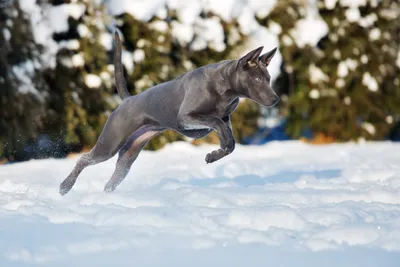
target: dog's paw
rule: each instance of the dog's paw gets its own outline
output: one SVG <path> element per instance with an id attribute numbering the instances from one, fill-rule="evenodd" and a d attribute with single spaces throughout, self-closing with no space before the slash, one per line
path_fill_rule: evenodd
<path id="1" fill-rule="evenodd" d="M 75 182 L 75 180 L 68 178 L 66 179 L 60 184 L 59 191 L 60 195 L 63 196 L 69 192 L 73 186 Z"/>
<path id="2" fill-rule="evenodd" d="M 111 183 L 107 183 L 105 186 L 103 191 L 106 193 L 110 193 L 114 191 L 115 190 L 115 186 Z"/>
<path id="3" fill-rule="evenodd" d="M 226 151 L 223 149 L 217 149 L 219 150 L 212 151 L 212 152 L 207 154 L 205 160 L 207 164 L 210 163 L 214 162 L 220 159 L 226 155 L 227 155 Z"/>

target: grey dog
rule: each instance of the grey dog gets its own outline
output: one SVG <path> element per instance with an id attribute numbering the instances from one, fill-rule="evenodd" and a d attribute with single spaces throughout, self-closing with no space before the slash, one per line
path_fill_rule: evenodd
<path id="1" fill-rule="evenodd" d="M 121 42 L 118 34 L 116 31 L 114 35 L 115 46 L 114 55 L 115 77 L 116 88 L 123 101 L 110 115 L 95 145 L 91 151 L 80 158 L 72 172 L 60 185 L 60 194 L 65 195 L 74 185 L 78 176 L 85 167 L 105 161 L 113 157 L 119 150 L 119 155 L 114 173 L 105 186 L 104 191 L 108 192 L 113 191 L 123 181 L 140 152 L 151 138 L 170 128 L 183 135 L 197 139 L 206 136 L 213 130 L 217 132 L 220 142 L 220 148 L 206 155 L 205 160 L 209 164 L 218 160 L 231 153 L 235 147 L 235 141 L 231 127 L 230 114 L 237 108 L 240 97 L 250 99 L 264 106 L 271 107 L 278 102 L 279 98 L 270 86 L 270 77 L 267 68 L 276 51 L 277 47 L 260 56 L 263 46 L 251 51 L 239 59 L 222 61 L 215 64 L 209 64 L 185 73 L 173 80 L 162 83 L 134 96 L 130 95 L 126 87 L 121 60 Z"/>

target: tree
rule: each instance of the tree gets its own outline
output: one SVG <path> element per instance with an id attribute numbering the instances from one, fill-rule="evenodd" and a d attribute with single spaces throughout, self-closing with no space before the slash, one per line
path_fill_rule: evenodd
<path id="1" fill-rule="evenodd" d="M 366 1 L 362 2 L 336 1 L 321 1 L 317 2 L 317 10 L 313 10 L 297 1 L 286 1 L 278 4 L 265 23 L 275 20 L 282 28 L 280 39 L 282 45 L 281 50 L 285 63 L 280 81 L 289 88 L 288 99 L 285 109 L 288 120 L 287 132 L 293 137 L 300 137 L 307 128 L 315 135 L 321 134 L 337 141 L 357 140 L 359 138 L 380 140 L 386 138 L 400 114 L 399 63 L 398 64 L 399 52 L 398 36 L 400 27 L 398 17 L 399 4 L 395 1 Z M 298 31 L 304 25 L 309 25 L 309 31 Z M 289 13 L 285 20 L 278 19 L 285 12 Z M 320 31 L 324 24 L 328 27 L 327 31 Z M 301 40 L 315 40 L 306 44 Z M 311 32 L 318 36 L 310 35 L 303 37 Z"/>
<path id="2" fill-rule="evenodd" d="M 47 128 L 53 134 L 59 135 L 65 143 L 70 145 L 74 144 L 89 148 L 94 145 L 110 112 L 117 106 L 118 102 L 113 96 L 113 72 L 112 59 L 110 55 L 112 48 L 112 36 L 106 26 L 111 19 L 106 13 L 104 5 L 98 1 L 86 1 L 80 0 L 74 3 L 76 12 L 70 14 L 68 20 L 68 26 L 66 31 L 54 34 L 54 38 L 58 43 L 60 47 L 57 54 L 57 63 L 55 69 L 48 72 L 47 81 L 51 84 L 52 94 L 50 105 L 56 109 L 54 117 L 48 119 Z"/>
<path id="3" fill-rule="evenodd" d="M 44 118 L 46 114 L 46 106 L 49 95 L 49 91 L 44 79 L 41 69 L 42 60 L 40 55 L 43 53 L 43 46 L 37 43 L 34 36 L 30 17 L 19 4 L 19 1 L 3 2 L 0 11 L 0 26 L 1 30 L 0 39 L 0 145 L 0 154 L 10 160 L 23 160 L 27 158 L 27 151 L 25 151 L 25 145 L 31 140 L 36 138 L 39 134 L 43 126 Z"/>

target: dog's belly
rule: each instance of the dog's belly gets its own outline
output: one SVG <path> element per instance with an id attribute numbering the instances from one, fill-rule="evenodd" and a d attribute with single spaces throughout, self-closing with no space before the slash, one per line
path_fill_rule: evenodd
<path id="1" fill-rule="evenodd" d="M 189 129 L 181 130 L 180 133 L 188 137 L 198 139 L 207 136 L 212 130 L 213 129 L 205 128 L 203 129 Z"/>

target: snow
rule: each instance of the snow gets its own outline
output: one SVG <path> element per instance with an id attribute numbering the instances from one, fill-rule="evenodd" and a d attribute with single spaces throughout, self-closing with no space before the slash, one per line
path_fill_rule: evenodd
<path id="1" fill-rule="evenodd" d="M 172 29 L 172 34 L 177 41 L 183 46 L 187 44 L 191 41 L 192 41 L 194 35 L 194 31 L 192 26 L 180 23 L 181 22 L 174 21 L 171 23 Z"/>
<path id="2" fill-rule="evenodd" d="M 100 35 L 99 40 L 100 42 L 107 51 L 111 50 L 113 45 L 113 38 L 111 34 L 107 32 L 101 32 Z"/>
<path id="3" fill-rule="evenodd" d="M 29 17 L 32 29 L 34 40 L 37 44 L 42 44 L 45 48 L 41 56 L 43 68 L 49 67 L 51 68 L 55 67 L 55 54 L 57 53 L 58 49 L 57 43 L 52 39 L 52 33 L 66 28 L 67 22 L 67 17 L 61 12 L 59 12 L 59 8 L 43 4 L 43 9 L 37 5 L 35 0 L 20 0 L 19 2 L 21 9 L 26 13 L 31 15 Z"/>
<path id="4" fill-rule="evenodd" d="M 374 13 L 372 13 L 367 16 L 360 19 L 358 23 L 359 23 L 359 25 L 365 28 L 367 28 L 373 25 L 375 21 L 377 21 L 378 18 L 376 14 Z"/>
<path id="5" fill-rule="evenodd" d="M 358 8 L 350 8 L 345 11 L 345 13 L 346 19 L 350 22 L 355 22 L 359 20 L 361 16 L 360 11 Z"/>
<path id="6" fill-rule="evenodd" d="M 381 33 L 380 29 L 376 28 L 373 28 L 369 33 L 369 39 L 372 41 L 378 40 L 380 38 L 381 34 Z"/>
<path id="7" fill-rule="evenodd" d="M 309 73 L 310 81 L 315 84 L 317 84 L 323 81 L 327 82 L 328 80 L 329 82 L 329 77 L 319 68 L 314 64 L 311 64 L 309 67 Z"/>
<path id="8" fill-rule="evenodd" d="M 75 67 L 79 67 L 84 66 L 85 63 L 82 53 L 78 53 L 80 54 L 76 54 L 71 57 L 72 63 L 73 66 Z"/>
<path id="9" fill-rule="evenodd" d="M 133 60 L 136 62 L 140 62 L 144 60 L 145 58 L 145 54 L 143 50 L 141 49 L 136 49 L 133 53 Z"/>
<path id="10" fill-rule="evenodd" d="M 374 125 L 368 122 L 363 122 L 361 125 L 362 128 L 366 130 L 369 134 L 374 135 L 376 133 L 376 129 L 375 129 Z"/>
<path id="11" fill-rule="evenodd" d="M 340 78 L 338 79 L 337 79 L 335 83 L 336 87 L 341 88 L 343 88 L 345 86 L 345 82 L 344 79 Z"/>
<path id="12" fill-rule="evenodd" d="M 345 61 L 341 61 L 338 65 L 338 68 L 337 72 L 339 77 L 346 77 L 348 74 L 348 69 L 347 65 Z"/>
<path id="13" fill-rule="evenodd" d="M 151 28 L 163 33 L 166 32 L 167 32 L 168 28 L 168 24 L 164 21 L 158 20 L 153 22 L 149 24 L 150 28 Z"/>
<path id="14" fill-rule="evenodd" d="M 344 99 L 344 103 L 347 105 L 350 105 L 351 103 L 351 98 L 348 96 L 347 95 Z"/>
<path id="15" fill-rule="evenodd" d="M 385 120 L 388 124 L 392 124 L 393 122 L 393 116 L 390 115 L 386 117 Z"/>
<path id="16" fill-rule="evenodd" d="M 356 60 L 350 58 L 346 58 L 346 60 L 342 61 L 338 64 L 338 68 L 337 71 L 338 77 L 342 77 L 342 78 L 347 76 L 349 72 L 349 70 L 353 71 L 357 68 L 358 64 Z M 335 52 L 337 51 L 339 50 L 335 50 Z M 337 56 L 340 57 L 340 56 L 341 55 Z"/>
<path id="17" fill-rule="evenodd" d="M 68 17 L 70 16 L 76 20 L 80 18 L 81 17 L 85 10 L 85 6 L 82 4 L 75 4 L 71 3 L 69 4 L 65 4 L 53 6 L 50 7 L 49 10 L 48 14 L 49 26 L 51 26 L 51 31 L 55 32 L 55 33 L 68 31 Z"/>
<path id="18" fill-rule="evenodd" d="M 199 19 L 196 23 L 194 28 L 195 34 L 197 40 L 203 40 L 208 44 L 210 48 L 216 51 L 221 52 L 225 50 L 226 46 L 224 42 L 224 31 L 222 26 L 217 17 L 210 18 L 204 19 Z M 198 45 L 192 49 L 198 49 L 205 48 Z"/>
<path id="19" fill-rule="evenodd" d="M 318 16 L 314 12 L 310 13 L 306 18 L 298 20 L 294 29 L 291 30 L 290 33 L 298 47 L 302 48 L 307 45 L 316 46 L 320 39 L 325 36 L 328 32 L 328 27 L 326 23 Z"/>
<path id="20" fill-rule="evenodd" d="M 400 259 L 400 144 L 388 142 L 366 142 L 362 144 L 350 143 L 314 146 L 295 141 L 275 142 L 260 146 L 238 146 L 231 155 L 213 164 L 205 164 L 203 156 L 218 146 L 212 145 L 192 146 L 186 143 L 175 142 L 156 152 L 142 151 L 125 181 L 112 193 L 103 193 L 102 188 L 113 172 L 117 157 L 84 170 L 71 192 L 62 198 L 58 193 L 59 183 L 70 173 L 78 158 L 38 160 L 0 166 L 0 266 L 84 266 L 105 265 L 132 266 L 133 262 L 138 266 L 265 266 L 266 258 L 271 266 L 384 266 L 397 266 Z"/>
<path id="21" fill-rule="evenodd" d="M 279 35 L 282 31 L 282 30 L 281 26 L 277 23 L 273 22 L 275 21 L 270 21 L 272 22 L 269 22 L 269 28 L 271 31 L 272 32 L 277 35 Z"/>
<path id="22" fill-rule="evenodd" d="M 261 28 L 265 30 L 265 27 L 260 26 L 256 20 L 255 15 L 263 17 L 267 16 L 276 4 L 276 0 L 263 1 L 257 0 L 244 1 L 240 0 L 226 0 L 222 1 L 200 0 L 181 1 L 179 0 L 167 0 L 145 1 L 136 0 L 132 1 L 126 0 L 109 0 L 105 2 L 111 15 L 119 15 L 125 12 L 140 20 L 147 21 L 153 16 L 162 11 L 165 13 L 165 6 L 172 10 L 176 11 L 178 20 L 171 21 L 171 31 L 172 35 L 177 42 L 183 46 L 190 44 L 190 48 L 194 50 L 200 50 L 208 47 L 216 51 L 220 52 L 226 49 L 224 31 L 219 18 L 213 17 L 204 19 L 199 17 L 201 12 L 210 13 L 218 16 L 223 20 L 228 22 L 237 19 L 239 24 L 240 31 L 254 39 L 254 35 L 262 37 L 255 42 L 265 44 L 275 43 L 277 47 L 279 44 L 277 36 L 281 30 L 279 25 L 271 23 L 271 30 L 267 29 L 271 37 L 272 41 L 266 41 L 262 35 L 258 34 Z M 169 25 L 157 22 L 152 22 L 151 27 L 165 33 Z M 273 69 L 274 77 L 279 73 L 279 69 L 275 67 L 270 67 Z M 272 64 L 273 66 L 278 65 L 281 56 L 277 54 L 276 59 L 277 63 Z M 245 49 L 254 49 L 251 42 Z"/>
<path id="23" fill-rule="evenodd" d="M 287 35 L 283 35 L 282 39 L 283 43 L 285 46 L 289 46 L 293 45 L 293 43 L 292 38 Z"/>
<path id="24" fill-rule="evenodd" d="M 110 73 L 106 71 L 104 71 L 100 73 L 100 76 L 103 81 L 111 85 L 112 83 L 112 78 Z"/>
<path id="25" fill-rule="evenodd" d="M 354 71 L 357 68 L 358 64 L 357 60 L 349 58 L 347 58 L 346 61 L 347 66 L 350 70 Z"/>
<path id="26" fill-rule="evenodd" d="M 84 14 L 85 10 L 86 9 L 84 4 L 80 4 L 72 3 L 71 4 L 63 5 L 61 6 L 65 6 L 66 11 L 68 14 L 70 16 L 76 20 L 77 20 Z"/>
<path id="27" fill-rule="evenodd" d="M 3 31 L 3 36 L 6 42 L 7 42 L 11 39 L 11 35 L 10 31 L 6 28 L 4 28 Z"/>
<path id="28" fill-rule="evenodd" d="M 55 57 L 58 50 L 64 47 L 70 48 L 71 45 L 77 45 L 72 43 L 62 42 L 58 44 L 53 40 L 52 35 L 56 33 L 64 32 L 68 31 L 68 17 L 70 16 L 77 19 L 84 13 L 86 7 L 82 4 L 78 4 L 72 3 L 53 6 L 52 4 L 41 3 L 39 7 L 35 0 L 19 0 L 19 3 L 23 11 L 29 14 L 33 32 L 33 36 L 36 43 L 43 45 L 45 49 L 41 56 L 42 66 L 44 68 L 54 68 L 56 63 Z"/>
<path id="29" fill-rule="evenodd" d="M 79 32 L 80 37 L 84 38 L 89 36 L 90 35 L 90 31 L 88 27 L 84 24 L 79 24 L 77 28 L 78 34 Z"/>
<path id="30" fill-rule="evenodd" d="M 241 57 L 248 53 L 251 49 L 255 49 L 261 46 L 264 46 L 261 55 L 268 52 L 277 46 L 279 49 L 279 42 L 278 37 L 266 28 L 264 27 L 259 27 L 256 31 L 251 34 L 248 39 L 247 47 L 251 48 L 242 52 Z M 268 67 L 268 71 L 271 77 L 272 82 L 277 78 L 280 73 L 280 68 L 282 61 L 282 56 L 278 48 Z"/>
<path id="31" fill-rule="evenodd" d="M 316 89 L 312 89 L 309 93 L 309 97 L 313 99 L 318 99 L 320 96 L 320 92 Z"/>
<path id="32" fill-rule="evenodd" d="M 244 34 L 247 35 L 259 28 L 260 26 L 254 16 L 254 14 L 252 10 L 248 7 L 245 7 L 242 12 L 240 16 L 238 18 L 238 23 L 240 27 L 240 31 Z"/>
<path id="33" fill-rule="evenodd" d="M 365 6 L 367 4 L 367 0 L 339 0 L 341 6 L 346 7 L 353 8 L 357 8 L 361 6 Z"/>
<path id="34" fill-rule="evenodd" d="M 220 52 L 226 49 L 224 31 L 221 20 L 230 21 L 237 19 L 239 24 L 239 28 L 242 33 L 248 34 L 251 40 L 245 50 L 254 49 L 253 42 L 269 47 L 280 47 L 277 35 L 281 32 L 281 28 L 277 23 L 270 21 L 269 28 L 262 26 L 256 21 L 255 16 L 266 17 L 276 4 L 276 0 L 263 1 L 255 0 L 244 1 L 240 0 L 213 1 L 209 0 L 192 0 L 188 1 L 172 0 L 157 0 L 153 1 L 133 0 L 106 0 L 105 4 L 109 15 L 119 15 L 125 12 L 132 15 L 137 19 L 148 22 L 155 14 L 162 19 L 167 16 L 167 10 L 175 10 L 178 18 L 170 23 L 170 27 L 166 21 L 153 21 L 149 26 L 161 32 L 167 32 L 171 26 L 172 35 L 180 44 L 185 46 L 190 43 L 190 48 L 195 50 L 204 49 L 208 47 L 216 51 Z M 72 42 L 64 41 L 57 43 L 52 39 L 52 34 L 68 31 L 68 18 L 79 19 L 85 12 L 85 4 L 74 1 L 70 3 L 53 6 L 49 4 L 40 4 L 44 9 L 40 8 L 34 0 L 20 0 L 21 7 L 30 14 L 35 40 L 38 44 L 44 45 L 45 50 L 42 55 L 43 67 L 55 67 L 55 55 L 60 48 L 79 49 L 79 45 L 74 39 Z M 96 39 L 108 50 L 112 50 L 112 36 L 108 33 L 102 32 Z M 281 56 L 278 52 L 270 66 L 273 77 L 277 77 L 280 71 L 278 66 L 281 62 Z M 87 25 L 79 24 L 77 28 L 80 37 L 87 38 L 93 37 Z M 229 39 L 229 45 L 234 45 L 239 33 L 234 31 Z M 200 18 L 200 12 L 215 14 L 215 17 Z M 132 71 L 134 63 L 128 63 L 128 55 L 126 55 L 124 64 Z M 75 65 L 71 60 L 61 59 L 64 64 L 70 66 Z M 103 29 L 105 25 L 97 25 L 99 29 Z M 160 35 L 159 41 L 163 42 L 164 37 Z M 267 34 L 269 39 L 264 39 Z M 7 35 L 7 31 L 2 33 Z"/>
<path id="35" fill-rule="evenodd" d="M 187 25 L 193 25 L 196 20 L 196 18 L 200 15 L 201 11 L 202 10 L 200 1 L 182 1 L 178 0 L 176 1 L 169 1 L 169 7 L 177 10 L 177 16 L 180 22 Z"/>
<path id="36" fill-rule="evenodd" d="M 127 71 L 130 75 L 133 71 L 134 66 L 133 57 L 132 53 L 131 53 L 127 51 L 123 50 L 121 56 L 121 61 L 127 70 Z"/>
<path id="37" fill-rule="evenodd" d="M 338 0 L 325 0 L 325 5 L 328 10 L 330 10 L 334 9 L 334 8 L 336 5 Z"/>
<path id="38" fill-rule="evenodd" d="M 100 86 L 102 81 L 100 77 L 94 74 L 87 74 L 85 77 L 85 84 L 90 88 L 96 88 Z"/>
<path id="39" fill-rule="evenodd" d="M 12 74 L 14 75 L 18 82 L 18 93 L 25 94 L 32 94 L 36 97 L 35 98 L 41 101 L 45 100 L 44 99 L 43 95 L 39 92 L 32 81 L 33 78 L 34 80 L 35 72 L 35 67 L 37 67 L 38 63 L 31 60 L 27 60 L 21 64 L 15 65 L 12 68 Z"/>
<path id="40" fill-rule="evenodd" d="M 257 16 L 263 18 L 267 16 L 273 9 L 275 6 L 277 2 L 277 0 L 270 0 L 266 1 L 256 0 L 248 0 L 248 3 L 251 8 L 256 15 Z"/>
<path id="41" fill-rule="evenodd" d="M 126 12 L 130 14 L 136 18 L 140 20 L 146 21 L 150 20 L 153 15 L 163 7 L 166 1 L 164 0 L 142 1 L 144 0 L 108 0 L 106 4 L 110 14 L 115 16 L 120 15 Z"/>
<path id="42" fill-rule="evenodd" d="M 58 45 L 59 48 L 66 48 L 72 50 L 76 50 L 80 48 L 80 44 L 78 40 L 76 39 L 72 39 L 74 40 L 64 40 L 59 42 Z"/>
<path id="43" fill-rule="evenodd" d="M 377 92 L 378 90 L 378 84 L 375 78 L 373 78 L 369 72 L 365 72 L 363 75 L 362 82 L 362 84 L 366 86 L 369 90 L 373 92 Z"/>
<path id="44" fill-rule="evenodd" d="M 204 8 L 206 12 L 211 12 L 219 16 L 224 20 L 227 21 L 231 21 L 232 19 L 237 17 L 240 13 L 241 9 L 243 5 L 240 0 L 226 0 L 222 1 L 208 0 L 203 0 L 203 8 Z"/>

